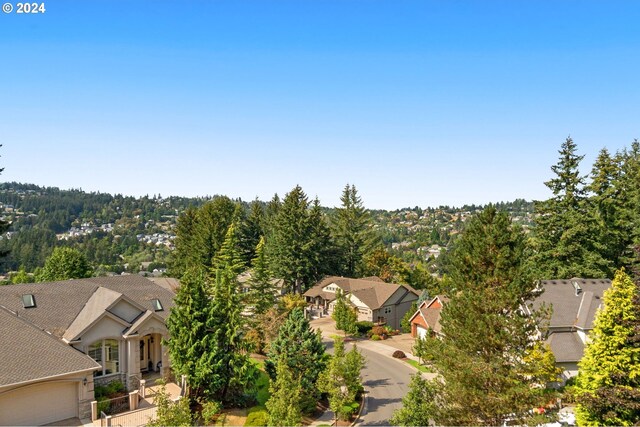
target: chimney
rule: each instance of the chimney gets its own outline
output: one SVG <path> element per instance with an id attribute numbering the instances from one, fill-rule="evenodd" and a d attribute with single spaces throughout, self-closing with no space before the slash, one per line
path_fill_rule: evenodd
<path id="1" fill-rule="evenodd" d="M 578 278 L 573 278 L 572 277 L 571 282 L 575 290 L 575 295 L 578 296 L 581 294 L 582 290 L 582 289 L 579 283 L 582 279 Z"/>

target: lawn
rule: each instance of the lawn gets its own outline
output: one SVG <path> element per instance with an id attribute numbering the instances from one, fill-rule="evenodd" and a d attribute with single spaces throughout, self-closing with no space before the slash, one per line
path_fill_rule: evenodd
<path id="1" fill-rule="evenodd" d="M 429 367 L 425 365 L 423 365 L 416 361 L 411 359 L 405 359 L 405 362 L 411 365 L 422 372 L 429 373 L 433 373 L 433 370 Z"/>

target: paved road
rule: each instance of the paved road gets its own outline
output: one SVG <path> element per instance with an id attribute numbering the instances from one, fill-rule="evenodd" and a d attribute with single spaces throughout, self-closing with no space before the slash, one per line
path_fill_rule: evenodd
<path id="1" fill-rule="evenodd" d="M 400 408 L 402 399 L 407 394 L 410 377 L 415 371 L 403 362 L 359 346 L 360 351 L 367 359 L 367 365 L 363 372 L 363 382 L 365 388 L 368 392 L 364 410 L 359 421 L 359 425 L 389 425 L 389 420 L 394 410 Z"/>
<path id="2" fill-rule="evenodd" d="M 367 395 L 362 413 L 357 425 L 389 425 L 389 419 L 395 410 L 401 407 L 402 398 L 406 395 L 411 375 L 416 371 L 403 362 L 389 357 L 393 350 L 385 347 L 385 351 L 380 352 L 380 346 L 366 342 L 360 342 L 357 347 L 366 358 L 366 366 L 362 372 L 363 382 Z M 323 340 L 329 352 L 333 353 L 333 343 L 331 339 L 325 336 Z M 351 349 L 351 344 L 347 344 L 346 350 Z"/>

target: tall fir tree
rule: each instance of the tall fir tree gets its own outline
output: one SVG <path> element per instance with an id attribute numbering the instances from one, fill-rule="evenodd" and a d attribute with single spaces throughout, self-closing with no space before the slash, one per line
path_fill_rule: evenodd
<path id="1" fill-rule="evenodd" d="M 533 290 L 533 283 L 525 267 L 523 232 L 512 225 L 508 215 L 490 206 L 469 221 L 452 251 L 449 281 L 450 298 L 441 313 L 442 339 L 428 336 L 427 355 L 439 376 L 428 385 L 437 391 L 438 400 L 433 407 L 421 409 L 434 410 L 429 416 L 436 424 L 453 425 L 500 425 L 506 414 L 515 414 L 519 421 L 526 422 L 531 408 L 546 404 L 550 397 L 542 386 L 556 378 L 550 378 L 547 372 L 553 372 L 554 357 L 540 357 L 551 365 L 544 368 L 537 357 L 535 361 L 526 356 L 535 351 L 544 352 L 534 339 L 544 314 L 533 312 L 531 316 L 524 315 L 520 307 Z M 419 389 L 409 393 L 422 393 Z"/>
<path id="2" fill-rule="evenodd" d="M 612 263 L 604 257 L 605 249 L 594 230 L 598 225 L 592 214 L 585 192 L 585 178 L 579 174 L 579 166 L 584 156 L 576 155 L 577 146 L 569 136 L 561 146 L 559 162 L 551 168 L 556 176 L 544 184 L 553 192 L 553 197 L 545 201 L 535 201 L 535 226 L 533 230 L 532 246 L 534 250 L 531 264 L 536 270 L 539 278 L 552 278 L 567 279 L 573 277 L 601 277 L 611 275 Z"/>
<path id="3" fill-rule="evenodd" d="M 640 341 L 638 337 L 640 330 L 640 319 L 639 288 L 624 271 L 618 271 L 612 283 L 612 287 L 604 292 L 603 307 L 597 313 L 590 339 L 586 346 L 583 358 L 579 363 L 579 371 L 576 384 L 579 404 L 576 413 L 579 425 L 637 425 L 640 420 Z"/>
<path id="4" fill-rule="evenodd" d="M 172 368 L 176 375 L 186 375 L 192 395 L 195 399 L 216 394 L 220 381 L 216 371 L 211 367 L 216 361 L 220 352 L 214 337 L 210 332 L 216 325 L 216 315 L 213 311 L 214 305 L 209 293 L 209 285 L 206 273 L 203 268 L 194 267 L 186 271 L 181 280 L 181 284 L 176 293 L 175 303 L 166 322 L 170 337 L 167 343 L 172 364 Z"/>
<path id="5" fill-rule="evenodd" d="M 591 194 L 589 201 L 595 220 L 596 227 L 592 228 L 592 233 L 597 233 L 600 245 L 604 249 L 603 256 L 615 266 L 622 266 L 622 259 L 631 242 L 631 223 L 624 219 L 625 210 L 629 203 L 628 194 L 623 188 L 621 179 L 622 167 L 622 155 L 611 156 L 607 149 L 602 149 L 599 154 L 593 166 L 591 174 L 591 181 L 588 187 Z"/>
<path id="6" fill-rule="evenodd" d="M 290 369 L 293 376 L 299 378 L 302 389 L 308 392 L 302 397 L 301 407 L 304 412 L 313 412 L 319 396 L 315 386 L 319 375 L 325 368 L 325 348 L 322 342 L 320 331 L 312 331 L 308 320 L 304 316 L 303 309 L 296 308 L 289 315 L 279 330 L 277 338 L 271 343 L 265 363 L 265 370 L 274 382 L 276 378 L 276 367 L 281 362 Z"/>
<path id="7" fill-rule="evenodd" d="M 336 329 L 344 331 L 345 334 L 353 334 L 357 332 L 357 328 L 356 324 L 357 320 L 357 314 L 354 309 L 346 299 L 346 298 L 342 291 L 339 288 L 336 294 L 336 300 L 332 314 L 332 319 L 335 321 Z"/>
<path id="8" fill-rule="evenodd" d="M 265 222 L 265 215 L 262 203 L 256 199 L 250 205 L 248 214 L 244 220 L 240 225 L 239 236 L 239 245 L 241 249 L 243 258 L 246 264 L 249 264 L 256 254 L 256 248 L 260 240 L 265 234 L 264 224 Z"/>
<path id="9" fill-rule="evenodd" d="M 620 184 L 621 184 L 620 196 L 624 198 L 625 202 L 620 217 L 620 221 L 624 227 L 628 230 L 628 238 L 630 242 L 621 257 L 621 265 L 631 268 L 636 268 L 640 267 L 640 258 L 636 256 L 636 249 L 640 247 L 640 145 L 640 141 L 634 140 L 630 148 L 623 151 L 620 156 L 622 160 Z"/>
<path id="10" fill-rule="evenodd" d="M 213 267 L 216 269 L 227 269 L 237 276 L 239 274 L 246 268 L 241 254 L 241 250 L 238 239 L 238 235 L 236 226 L 233 222 L 229 227 L 226 233 L 225 238 L 219 250 L 214 257 Z"/>
<path id="11" fill-rule="evenodd" d="M 261 237 L 255 251 L 255 257 L 252 264 L 252 273 L 250 281 L 251 285 L 251 300 L 254 307 L 254 311 L 257 315 L 261 315 L 265 313 L 276 304 L 274 284 L 273 286 L 273 278 L 268 267 L 268 262 L 265 251 L 265 242 L 264 237 Z"/>
<path id="12" fill-rule="evenodd" d="M 363 270 L 363 258 L 365 254 L 372 251 L 378 241 L 372 231 L 370 213 L 365 209 L 354 185 L 346 184 L 341 197 L 341 206 L 336 209 L 332 229 L 340 260 L 338 270 L 341 275 L 348 277 L 357 277 Z"/>
<path id="13" fill-rule="evenodd" d="M 313 209 L 309 208 L 308 198 L 300 186 L 296 186 L 286 196 L 276 215 L 273 219 L 271 233 L 267 239 L 268 256 L 271 261 L 271 269 L 275 276 L 283 279 L 290 290 L 296 293 L 301 293 L 326 273 L 330 250 L 329 234 L 321 214 L 319 206 L 315 202 Z"/>

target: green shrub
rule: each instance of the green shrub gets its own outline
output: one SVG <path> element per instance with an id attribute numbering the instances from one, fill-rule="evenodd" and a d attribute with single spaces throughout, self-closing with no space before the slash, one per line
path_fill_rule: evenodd
<path id="1" fill-rule="evenodd" d="M 247 418 L 244 425 L 247 426 L 267 426 L 269 416 L 267 411 L 264 406 L 257 406 L 249 409 Z"/>
<path id="2" fill-rule="evenodd" d="M 373 322 L 367 321 L 359 321 L 355 323 L 359 334 L 367 334 L 373 327 Z"/>
<path id="3" fill-rule="evenodd" d="M 385 327 L 381 326 L 374 326 L 371 330 L 372 335 L 376 335 L 380 336 L 387 333 Z"/>
<path id="4" fill-rule="evenodd" d="M 345 405 L 342 406 L 338 412 L 338 415 L 341 420 L 347 421 L 357 412 L 359 408 L 359 404 L 356 402 L 352 402 L 352 403 Z"/>
<path id="5" fill-rule="evenodd" d="M 215 420 L 216 420 L 222 409 L 222 403 L 215 401 L 208 401 L 203 403 L 202 402 L 201 415 L 203 420 L 205 424 L 213 424 Z"/>
<path id="6" fill-rule="evenodd" d="M 99 398 L 97 398 L 97 407 L 98 415 L 102 412 L 108 413 L 110 406 L 110 402 L 108 398 L 103 396 Z"/>
<path id="7" fill-rule="evenodd" d="M 376 341 L 377 341 L 381 339 L 379 335 L 375 334 L 374 334 L 371 336 L 371 340 Z"/>
<path id="8" fill-rule="evenodd" d="M 112 396 L 125 391 L 125 387 L 123 383 L 119 380 L 117 380 L 109 383 L 107 387 L 109 396 Z"/>

